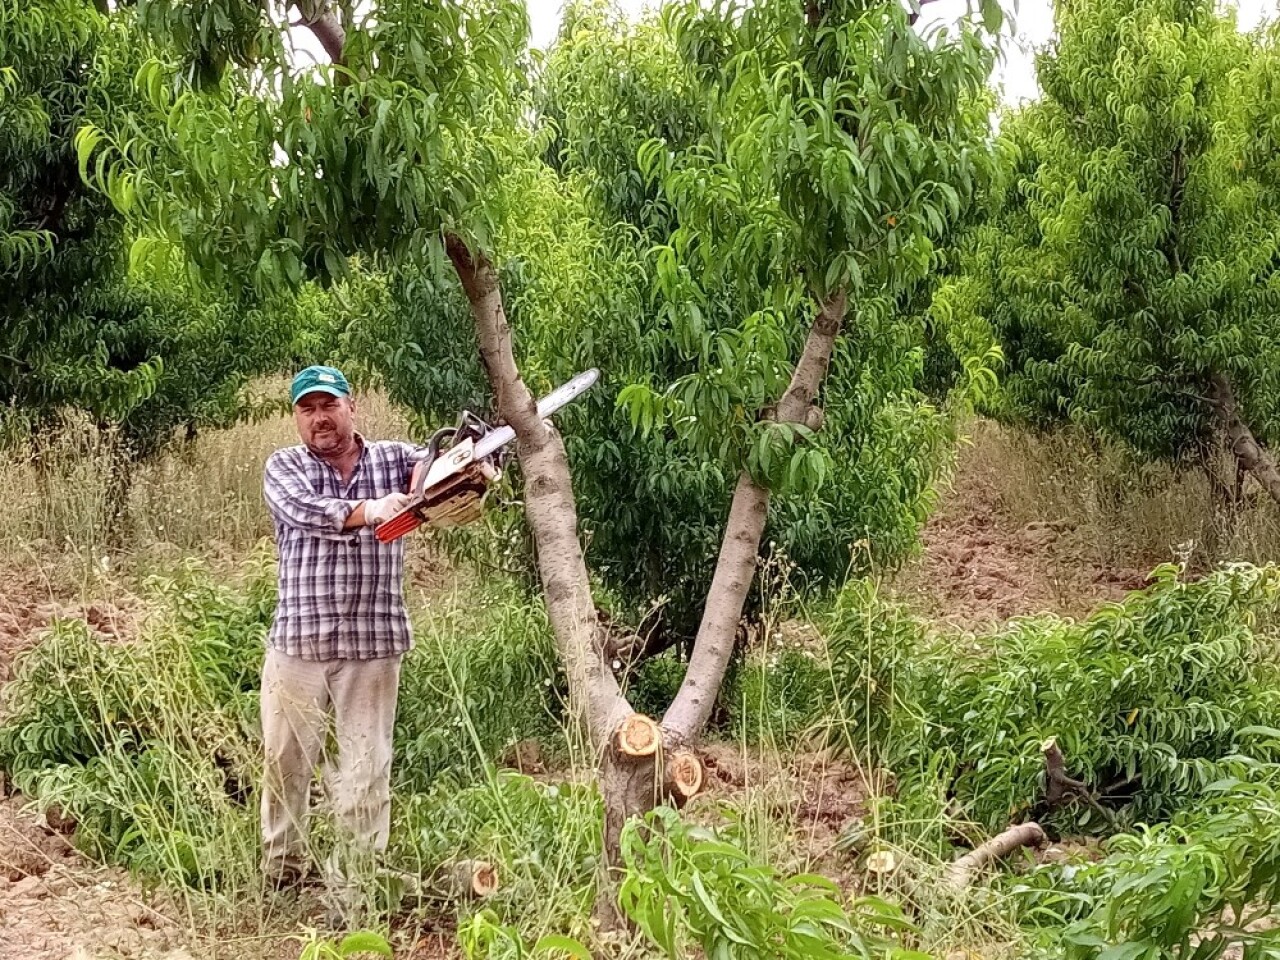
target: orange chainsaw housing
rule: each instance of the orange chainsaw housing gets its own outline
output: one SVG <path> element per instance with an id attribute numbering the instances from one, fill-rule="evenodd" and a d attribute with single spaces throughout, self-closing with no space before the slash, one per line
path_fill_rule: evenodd
<path id="1" fill-rule="evenodd" d="M 490 486 L 500 474 L 487 460 L 469 463 L 460 470 L 445 477 L 433 487 L 424 491 L 422 499 L 375 528 L 375 535 L 380 542 L 390 542 L 424 525 L 440 528 L 457 527 L 474 521 L 482 515 L 485 496 Z M 417 463 L 411 476 L 410 489 L 418 489 L 424 479 L 423 474 L 431 465 L 427 463 Z"/>

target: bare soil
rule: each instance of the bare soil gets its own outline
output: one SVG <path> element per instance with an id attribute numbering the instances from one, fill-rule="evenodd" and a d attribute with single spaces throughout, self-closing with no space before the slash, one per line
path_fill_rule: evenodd
<path id="1" fill-rule="evenodd" d="M 121 870 L 92 866 L 75 852 L 66 838 L 38 820 L 35 814 L 24 810 L 20 797 L 0 800 L 0 960 L 89 960 L 190 960 L 193 955 L 184 946 L 184 933 L 172 916 L 172 909 L 147 899 Z"/>
<path id="2" fill-rule="evenodd" d="M 976 629 L 1011 618 L 1045 611 L 1078 618 L 1105 601 L 1116 600 L 1147 583 L 1147 570 L 1144 566 L 1105 566 L 1100 564 L 1078 517 L 1053 517 L 1023 522 L 1018 516 L 1025 511 L 1014 509 L 990 461 L 969 447 L 961 455 L 953 479 L 923 531 L 921 555 L 909 562 L 894 580 L 893 591 L 922 614 L 944 625 L 962 629 Z"/>

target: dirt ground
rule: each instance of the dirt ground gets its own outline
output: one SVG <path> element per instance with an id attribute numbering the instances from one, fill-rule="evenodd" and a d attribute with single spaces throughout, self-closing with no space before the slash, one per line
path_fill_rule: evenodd
<path id="1" fill-rule="evenodd" d="M 924 530 L 922 555 L 909 562 L 893 581 L 893 591 L 930 619 L 961 629 L 975 629 L 1011 618 L 1045 611 L 1078 618 L 1101 602 L 1121 599 L 1128 592 L 1146 585 L 1146 567 L 1104 567 L 1096 561 L 1073 517 L 1056 517 L 1019 522 L 1009 504 L 1004 503 L 998 479 L 990 473 L 990 465 L 979 457 L 962 455 L 955 474 Z"/>
<path id="2" fill-rule="evenodd" d="M 184 943 L 184 932 L 165 908 L 151 904 L 121 870 L 95 867 L 76 854 L 65 837 L 41 824 L 34 815 L 22 809 L 19 799 L 0 800 L 0 960 L 117 960 L 194 960 Z"/>

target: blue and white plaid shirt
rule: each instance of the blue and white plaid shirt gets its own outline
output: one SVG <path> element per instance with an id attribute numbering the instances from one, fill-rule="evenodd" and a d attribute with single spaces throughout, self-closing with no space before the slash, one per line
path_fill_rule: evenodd
<path id="1" fill-rule="evenodd" d="M 367 525 L 344 531 L 343 524 L 360 501 L 407 489 L 412 468 L 412 445 L 393 441 L 368 442 L 356 435 L 362 451 L 348 483 L 344 486 L 337 471 L 302 445 L 278 450 L 270 456 L 265 467 L 264 494 L 273 519 L 279 559 L 279 600 L 267 643 L 284 654 L 310 660 L 349 659 L 366 660 L 402 654 L 412 647 L 411 629 L 403 598 L 404 539 L 382 545 Z"/>

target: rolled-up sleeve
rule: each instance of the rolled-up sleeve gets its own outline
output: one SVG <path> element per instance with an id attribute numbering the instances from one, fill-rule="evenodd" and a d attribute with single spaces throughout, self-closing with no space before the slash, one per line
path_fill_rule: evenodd
<path id="1" fill-rule="evenodd" d="M 264 478 L 264 494 L 270 513 L 282 524 L 317 536 L 338 539 L 349 539 L 351 534 L 343 531 L 343 525 L 360 501 L 320 496 L 316 495 L 308 482 L 304 468 L 291 451 L 278 451 L 268 458 Z"/>

